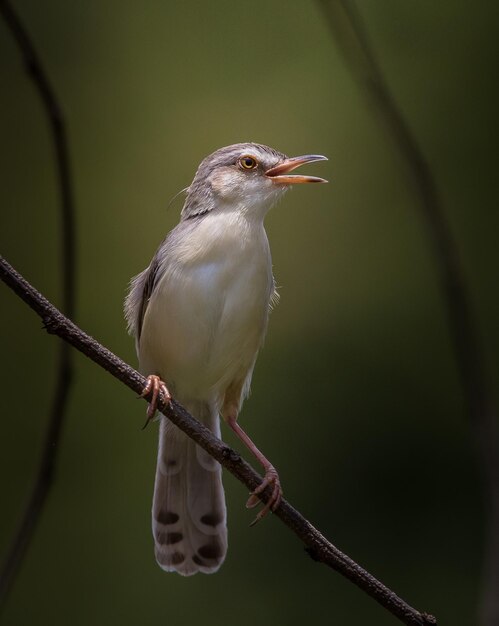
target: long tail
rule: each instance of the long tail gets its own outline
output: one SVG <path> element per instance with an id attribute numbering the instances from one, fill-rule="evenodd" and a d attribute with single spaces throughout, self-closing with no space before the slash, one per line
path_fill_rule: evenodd
<path id="1" fill-rule="evenodd" d="M 198 572 L 213 573 L 217 571 L 225 559 L 227 548 L 226 508 L 220 465 L 163 416 L 160 423 L 159 445 L 152 513 L 152 524 L 156 559 L 161 568 L 167 571 L 175 571 L 184 576 L 192 575 Z M 199 404 L 187 408 L 219 437 L 220 429 L 218 415 L 214 415 L 208 406 Z"/>

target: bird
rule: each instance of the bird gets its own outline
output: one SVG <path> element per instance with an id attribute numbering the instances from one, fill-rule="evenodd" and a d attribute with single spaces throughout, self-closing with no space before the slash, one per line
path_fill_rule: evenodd
<path id="1" fill-rule="evenodd" d="M 264 225 L 265 215 L 291 185 L 328 182 L 321 178 L 290 173 L 298 166 L 328 159 L 321 155 L 307 155 L 291 158 L 265 145 L 249 142 L 220 148 L 202 160 L 186 195 L 179 223 L 167 234 L 147 268 L 131 280 L 125 303 L 125 315 L 130 333 L 135 339 L 140 371 L 148 378 L 143 394 L 149 401 L 148 420 L 155 415 L 159 396 L 167 403 L 172 397 L 221 439 L 220 416 L 264 468 L 264 480 L 250 496 L 246 507 L 251 508 L 259 504 L 262 492 L 269 486 L 271 495 L 256 517 L 256 522 L 280 505 L 282 490 L 277 470 L 256 446 L 237 421 L 242 404 L 248 393 L 257 356 L 266 335 L 269 313 L 278 298 L 272 268 L 270 248 Z M 227 516 L 220 464 L 161 414 L 159 426 L 159 441 L 152 510 L 152 527 L 156 561 L 163 570 L 188 576 L 198 573 L 214 573 L 221 567 L 227 552 Z"/>

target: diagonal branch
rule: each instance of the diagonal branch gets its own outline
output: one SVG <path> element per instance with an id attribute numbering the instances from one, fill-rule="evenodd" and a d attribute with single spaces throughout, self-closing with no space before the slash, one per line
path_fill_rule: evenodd
<path id="1" fill-rule="evenodd" d="M 383 606 L 405 624 L 413 626 L 428 626 L 437 624 L 434 617 L 413 608 L 332 544 L 284 499 L 275 514 L 284 524 L 290 528 L 305 545 L 308 553 L 315 560 L 323 563 L 343 575 Z M 84 354 L 130 388 L 137 394 L 141 394 L 146 382 L 144 377 L 84 332 L 61 313 L 4 260 L 0 256 L 0 278 L 41 317 L 48 332 L 57 335 Z M 252 491 L 261 483 L 261 477 L 232 449 L 212 434 L 210 430 L 190 415 L 183 407 L 173 400 L 170 406 L 160 405 L 161 412 L 219 462 L 238 479 Z M 262 496 L 265 503 L 271 494 L 269 487 Z"/>
<path id="2" fill-rule="evenodd" d="M 498 413 L 490 389 L 490 378 L 457 247 L 445 215 L 431 168 L 394 99 L 380 69 L 361 18 L 352 0 L 317 0 L 323 11 L 332 33 L 349 69 L 385 128 L 388 136 L 402 156 L 413 180 L 414 188 L 419 199 L 419 211 L 434 257 L 460 377 L 469 416 L 478 447 L 483 478 L 488 494 L 489 520 L 488 544 L 485 550 L 485 586 L 482 611 L 483 626 L 492 626 L 499 623 L 499 451 Z"/>
<path id="3" fill-rule="evenodd" d="M 33 82 L 40 98 L 50 127 L 54 148 L 60 198 L 62 257 L 60 265 L 62 269 L 62 290 L 63 310 L 70 317 L 74 317 L 74 308 L 76 288 L 75 273 L 75 225 L 67 138 L 61 109 L 36 51 L 29 36 L 8 0 L 0 0 L 0 12 L 19 48 L 27 71 Z M 55 386 L 53 394 L 52 404 L 39 466 L 34 484 L 24 512 L 0 572 L 0 607 L 4 603 L 34 532 L 52 483 L 72 377 L 72 352 L 66 342 L 60 342 Z"/>

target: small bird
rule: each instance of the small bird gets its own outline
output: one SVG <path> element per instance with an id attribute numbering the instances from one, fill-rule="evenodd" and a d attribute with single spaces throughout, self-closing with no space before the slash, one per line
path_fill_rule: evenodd
<path id="1" fill-rule="evenodd" d="M 149 398 L 148 419 L 154 416 L 159 395 L 167 402 L 172 396 L 220 439 L 219 414 L 261 464 L 265 470 L 264 480 L 250 496 L 247 507 L 255 507 L 263 490 L 270 486 L 272 495 L 257 516 L 257 521 L 279 506 L 282 494 L 278 473 L 237 422 L 242 403 L 247 396 L 256 359 L 265 337 L 270 309 L 277 300 L 270 250 L 264 224 L 265 214 L 291 184 L 328 182 L 321 178 L 289 173 L 304 164 L 327 159 L 320 155 L 308 155 L 291 158 L 267 146 L 254 143 L 240 143 L 218 149 L 202 161 L 187 192 L 179 223 L 164 239 L 147 269 L 133 278 L 125 303 L 125 313 L 130 333 L 135 337 L 140 369 L 147 377 L 147 384 L 142 395 Z M 226 507 L 220 465 L 163 415 L 160 420 L 159 445 L 152 511 L 152 524 L 156 560 L 162 569 L 185 575 L 216 572 L 224 561 L 227 549 Z"/>

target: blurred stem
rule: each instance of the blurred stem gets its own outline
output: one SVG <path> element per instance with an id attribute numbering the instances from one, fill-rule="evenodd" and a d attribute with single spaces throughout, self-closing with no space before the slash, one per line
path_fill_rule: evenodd
<path id="1" fill-rule="evenodd" d="M 381 72 L 361 18 L 352 0 L 317 0 L 323 11 L 338 47 L 349 69 L 385 128 L 388 136 L 402 156 L 413 181 L 414 187 L 419 199 L 419 210 L 434 257 L 457 363 L 468 412 L 479 450 L 479 460 L 488 497 L 489 519 L 489 533 L 485 553 L 484 590 L 482 612 L 483 626 L 497 626 L 499 622 L 499 438 L 496 407 L 493 400 L 484 352 L 479 336 L 457 247 L 444 213 L 433 173 L 415 138 L 394 99 Z"/>
<path id="2" fill-rule="evenodd" d="M 384 607 L 404 624 L 414 626 L 433 626 L 437 623 L 434 617 L 413 608 L 332 544 L 297 511 L 284 498 L 274 514 L 305 544 L 307 553 L 315 560 L 323 563 L 344 576 Z M 62 314 L 0 256 L 0 278 L 41 317 L 48 332 L 59 336 L 125 384 L 139 396 L 147 383 L 144 377 L 84 332 Z M 161 398 L 158 409 L 172 422 L 182 430 L 252 491 L 262 482 L 261 476 L 232 449 L 211 433 L 209 429 L 193 417 L 174 400 L 166 406 Z M 268 487 L 262 494 L 262 502 L 267 502 L 273 491 Z"/>
<path id="3" fill-rule="evenodd" d="M 63 311 L 70 317 L 74 317 L 76 285 L 75 276 L 75 223 L 67 137 L 61 109 L 29 35 L 10 4 L 7 0 L 0 0 L 0 13 L 17 44 L 22 56 L 27 73 L 31 77 L 44 108 L 51 132 L 57 172 L 60 202 L 62 252 L 61 257 Z M 60 342 L 55 386 L 53 394 L 52 404 L 39 466 L 33 487 L 24 512 L 10 546 L 0 572 L 0 608 L 4 606 L 7 597 L 34 533 L 52 484 L 72 376 L 72 351 L 67 343 Z"/>

